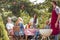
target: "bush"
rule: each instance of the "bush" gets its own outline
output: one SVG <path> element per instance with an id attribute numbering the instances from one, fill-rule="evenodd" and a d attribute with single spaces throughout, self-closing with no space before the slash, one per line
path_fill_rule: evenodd
<path id="1" fill-rule="evenodd" d="M 5 26 L 4 26 L 1 16 L 0 19 L 0 40 L 9 40 L 7 33 L 6 29 L 5 31 Z"/>

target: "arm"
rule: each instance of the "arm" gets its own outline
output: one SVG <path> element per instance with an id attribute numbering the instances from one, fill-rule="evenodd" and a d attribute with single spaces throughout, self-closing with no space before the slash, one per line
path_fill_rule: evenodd
<path id="1" fill-rule="evenodd" d="M 51 19 L 50 17 L 48 25 L 49 24 L 50 26 L 51 22 Z"/>
<path id="2" fill-rule="evenodd" d="M 38 18 L 36 24 L 37 26 L 38 24 Z"/>
<path id="3" fill-rule="evenodd" d="M 59 13 L 57 20 L 55 24 L 55 28 L 56 27 L 58 26 L 58 22 L 60 19 L 60 15 Z"/>
<path id="4" fill-rule="evenodd" d="M 33 24 L 33 18 L 31 18 L 29 22 L 31 23 L 32 26 Z"/>
<path id="5" fill-rule="evenodd" d="M 58 17 L 56 23 L 60 20 L 60 14 L 59 12 Z"/>
<path id="6" fill-rule="evenodd" d="M 56 28 L 60 19 L 60 8 L 58 8 L 57 7 L 56 12 L 58 15 L 57 22 L 56 20 L 55 26 Z"/>
<path id="7" fill-rule="evenodd" d="M 57 23 L 60 19 L 60 8 L 58 8 L 60 7 L 56 8 L 56 12 L 58 15 L 57 21 L 56 21 Z"/>

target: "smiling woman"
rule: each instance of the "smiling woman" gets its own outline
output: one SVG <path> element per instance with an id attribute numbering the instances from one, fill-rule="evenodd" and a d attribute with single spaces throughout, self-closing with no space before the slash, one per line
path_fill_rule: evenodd
<path id="1" fill-rule="evenodd" d="M 45 2 L 45 0 L 31 0 L 29 1 L 35 4 L 37 4 Z"/>

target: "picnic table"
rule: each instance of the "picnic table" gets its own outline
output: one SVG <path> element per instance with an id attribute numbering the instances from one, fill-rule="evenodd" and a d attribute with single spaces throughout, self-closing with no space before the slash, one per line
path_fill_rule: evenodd
<path id="1" fill-rule="evenodd" d="M 26 35 L 26 40 L 27 40 L 27 37 L 30 36 L 34 36 L 37 29 L 24 29 L 25 37 Z"/>

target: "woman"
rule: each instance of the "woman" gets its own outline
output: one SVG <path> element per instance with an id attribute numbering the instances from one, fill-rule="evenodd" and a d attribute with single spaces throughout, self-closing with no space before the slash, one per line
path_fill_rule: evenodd
<path id="1" fill-rule="evenodd" d="M 38 25 L 38 19 L 36 14 L 34 14 L 34 17 L 30 19 L 31 25 L 32 25 L 31 28 L 38 29 L 37 27 Z M 38 40 L 39 31 L 37 30 L 36 29 L 34 38 L 37 40 Z"/>
<path id="2" fill-rule="evenodd" d="M 51 29 L 53 29 L 52 35 L 56 36 L 55 37 L 55 40 L 58 40 L 59 29 L 59 25 L 57 24 L 59 24 L 60 14 L 60 9 L 57 5 L 55 1 L 52 1 L 51 3 L 53 7 L 52 12 L 51 23 Z"/>
<path id="3" fill-rule="evenodd" d="M 32 28 L 37 28 L 38 23 L 38 19 L 36 14 L 34 14 L 34 17 L 30 19 L 31 25 L 32 23 Z"/>
<path id="4" fill-rule="evenodd" d="M 20 28 L 19 34 L 21 36 L 19 37 L 24 36 L 24 28 L 23 21 L 21 17 L 19 17 L 15 25 L 18 25 Z"/>

